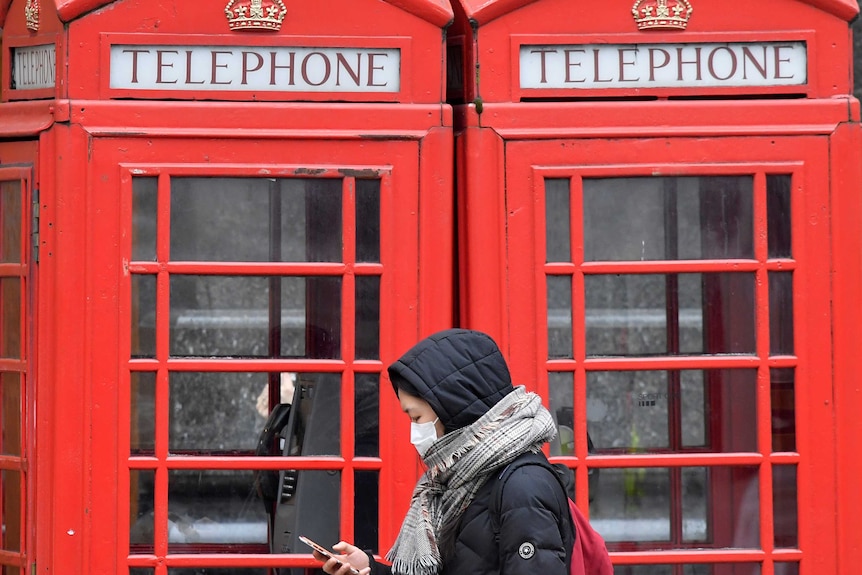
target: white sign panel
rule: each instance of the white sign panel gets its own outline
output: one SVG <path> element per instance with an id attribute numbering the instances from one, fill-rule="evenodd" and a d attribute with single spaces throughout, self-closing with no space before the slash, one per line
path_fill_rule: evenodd
<path id="1" fill-rule="evenodd" d="M 349 93 L 400 92 L 400 50 L 396 48 L 275 47 L 148 45 L 112 45 L 110 53 L 110 87 L 114 89 L 191 91 L 195 90 L 317 92 Z"/>
<path id="2" fill-rule="evenodd" d="M 805 42 L 758 42 L 752 43 L 643 44 L 543 45 L 521 45 L 520 50 L 520 87 L 524 89 L 597 89 L 620 88 L 717 87 L 742 87 L 804 85 L 807 81 L 807 51 Z"/>
<path id="3" fill-rule="evenodd" d="M 43 45 L 18 47 L 12 48 L 12 89 L 21 90 L 27 90 L 53 88 L 55 84 L 56 62 L 55 46 L 53 44 Z"/>

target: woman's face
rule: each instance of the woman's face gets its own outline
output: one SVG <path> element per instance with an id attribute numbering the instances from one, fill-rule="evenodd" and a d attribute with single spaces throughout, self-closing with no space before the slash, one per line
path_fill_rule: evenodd
<path id="1" fill-rule="evenodd" d="M 420 423 L 431 422 L 437 420 L 435 426 L 438 438 L 444 434 L 444 428 L 443 423 L 439 420 L 437 415 L 429 403 L 421 398 L 410 394 L 402 390 L 398 390 L 398 396 L 402 410 L 409 417 L 411 422 Z"/>

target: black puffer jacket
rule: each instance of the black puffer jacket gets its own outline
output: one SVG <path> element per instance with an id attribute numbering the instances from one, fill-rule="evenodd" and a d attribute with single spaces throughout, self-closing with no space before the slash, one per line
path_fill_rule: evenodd
<path id="1" fill-rule="evenodd" d="M 548 469 L 533 464 L 517 468 L 509 478 L 502 493 L 499 541 L 495 539 L 489 514 L 490 495 L 499 473 L 495 473 L 479 491 L 461 518 L 452 552 L 445 557 L 442 575 L 568 575 L 567 552 L 573 545 L 567 498 L 558 481 Z M 438 333 L 416 345 L 389 368 L 390 377 L 400 388 L 429 402 L 443 424 L 447 433 L 473 423 L 513 389 L 507 364 L 495 342 L 485 334 L 470 330 L 454 329 Z M 390 574 L 389 567 L 373 562 L 372 575 Z"/>

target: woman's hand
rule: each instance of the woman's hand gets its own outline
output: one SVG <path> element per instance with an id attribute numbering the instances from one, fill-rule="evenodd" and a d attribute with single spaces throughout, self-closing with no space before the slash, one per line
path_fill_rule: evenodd
<path id="1" fill-rule="evenodd" d="M 351 570 L 351 567 L 359 571 L 359 575 L 368 575 L 371 569 L 369 565 L 368 556 L 359 548 L 344 541 L 341 541 L 332 547 L 339 554 L 329 558 L 315 550 L 312 552 L 315 559 L 323 562 L 322 570 L 330 575 L 354 575 Z"/>

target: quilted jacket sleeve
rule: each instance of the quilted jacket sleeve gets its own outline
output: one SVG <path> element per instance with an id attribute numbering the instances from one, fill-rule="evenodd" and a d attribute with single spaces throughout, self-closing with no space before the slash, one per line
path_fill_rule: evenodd
<path id="1" fill-rule="evenodd" d="M 500 513 L 499 551 L 500 555 L 501 575 L 568 575 L 567 554 L 565 543 L 566 535 L 562 531 L 566 524 L 561 518 L 568 519 L 569 510 L 565 494 L 550 470 L 536 465 L 525 465 L 515 470 L 506 482 L 502 494 Z"/>

